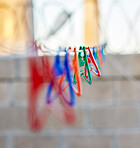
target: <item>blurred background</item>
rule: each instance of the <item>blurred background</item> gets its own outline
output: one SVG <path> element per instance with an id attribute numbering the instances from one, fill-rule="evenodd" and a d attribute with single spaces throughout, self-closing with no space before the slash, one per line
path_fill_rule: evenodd
<path id="1" fill-rule="evenodd" d="M 140 59 L 140 1 L 138 0 L 63 0 L 0 0 L 0 148 L 86 148 L 139 148 L 140 144 L 140 65 L 139 67 Z M 82 81 L 83 93 L 82 97 L 78 98 L 74 108 L 77 114 L 77 122 L 72 126 L 65 125 L 52 116 L 50 116 L 47 124 L 44 130 L 39 133 L 34 133 L 29 130 L 27 122 L 27 109 L 28 89 L 29 69 L 27 56 L 32 54 L 31 50 L 34 40 L 39 44 L 45 44 L 49 50 L 58 50 L 59 46 L 63 47 L 95 46 L 107 42 L 107 47 L 105 52 L 106 56 L 106 61 L 101 70 L 102 74 L 101 78 L 97 78 L 93 75 L 93 84 L 89 85 L 84 81 Z M 40 95 L 40 99 L 45 97 L 45 88 Z"/>

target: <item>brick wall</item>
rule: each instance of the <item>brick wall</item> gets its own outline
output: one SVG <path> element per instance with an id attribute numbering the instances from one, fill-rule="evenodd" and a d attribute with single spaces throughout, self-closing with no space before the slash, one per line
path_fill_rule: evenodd
<path id="1" fill-rule="evenodd" d="M 83 94 L 81 98 L 77 98 L 77 102 L 75 109 L 78 117 L 76 124 L 70 127 L 63 124 L 58 121 L 52 116 L 51 116 L 45 129 L 39 133 L 33 133 L 28 130 L 27 118 L 26 111 L 27 103 L 28 79 L 29 75 L 28 71 L 27 58 L 1 58 L 0 61 L 0 148 L 86 148 L 138 148 L 140 145 L 140 79 L 140 55 L 126 55 L 116 56 L 108 55 L 106 58 L 106 62 L 102 70 L 102 77 L 99 79 L 93 77 L 94 81 L 91 86 L 84 81 L 82 82 L 83 90 Z"/>

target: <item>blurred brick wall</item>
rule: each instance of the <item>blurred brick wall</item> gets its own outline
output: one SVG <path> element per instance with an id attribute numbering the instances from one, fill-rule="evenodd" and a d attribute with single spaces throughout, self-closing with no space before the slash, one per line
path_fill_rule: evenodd
<path id="1" fill-rule="evenodd" d="M 94 81 L 92 85 L 88 85 L 85 81 L 82 82 L 83 90 L 83 95 L 81 98 L 77 98 L 77 103 L 75 107 L 78 116 L 77 123 L 71 127 L 64 125 L 51 116 L 47 125 L 45 129 L 40 133 L 33 133 L 28 130 L 26 115 L 27 95 L 28 83 L 27 79 L 29 76 L 27 59 L 21 58 L 1 58 L 0 61 L 0 148 L 87 148 L 139 148 L 140 146 L 140 89 L 134 86 L 133 82 L 134 83 L 140 82 L 140 55 L 128 55 L 114 56 L 108 55 L 106 58 L 106 62 L 102 70 L 102 77 L 98 79 L 94 77 Z M 114 63 L 112 59 L 115 59 L 121 63 L 122 68 Z M 134 81 L 130 74 L 132 74 L 138 81 Z M 127 81 L 126 77 L 131 79 L 131 81 Z"/>

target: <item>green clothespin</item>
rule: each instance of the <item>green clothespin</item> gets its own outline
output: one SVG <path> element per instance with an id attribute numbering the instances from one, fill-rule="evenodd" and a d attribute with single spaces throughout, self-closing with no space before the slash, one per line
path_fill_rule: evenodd
<path id="1" fill-rule="evenodd" d="M 79 50 L 83 50 L 84 55 L 82 56 L 81 57 L 81 52 L 78 53 L 79 65 L 80 67 L 84 66 L 87 72 L 87 78 L 85 75 L 85 71 L 84 70 L 80 70 L 80 76 L 83 76 L 84 78 L 88 83 L 88 84 L 92 84 L 92 79 L 89 66 L 87 57 L 86 50 L 85 46 L 82 47 L 80 46 Z"/>

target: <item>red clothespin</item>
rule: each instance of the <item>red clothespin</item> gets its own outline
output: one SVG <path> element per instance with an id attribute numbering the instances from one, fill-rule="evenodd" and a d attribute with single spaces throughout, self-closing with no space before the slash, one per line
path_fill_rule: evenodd
<path id="1" fill-rule="evenodd" d="M 70 124 L 74 122 L 75 120 L 75 114 L 73 108 L 69 107 L 64 100 L 63 97 L 60 97 L 60 101 L 61 103 L 58 109 L 58 104 L 54 103 L 54 104 L 49 105 L 45 103 L 43 107 L 38 111 L 37 107 L 38 101 L 38 95 L 45 83 L 50 81 L 53 80 L 52 72 L 51 69 L 47 55 L 42 57 L 38 57 L 32 58 L 29 59 L 30 79 L 29 84 L 29 91 L 28 110 L 28 119 L 29 125 L 31 130 L 36 131 L 40 131 L 45 125 L 48 119 L 48 117 L 50 114 L 51 113 L 57 118 L 61 121 L 65 123 Z M 58 89 L 58 85 L 57 81 L 54 81 L 55 89 L 56 92 Z"/>
<path id="2" fill-rule="evenodd" d="M 96 75 L 99 77 L 101 76 L 101 74 L 95 59 L 94 58 L 89 47 L 86 47 L 87 51 L 88 49 L 89 55 L 87 57 L 89 65 L 90 64 L 89 68 L 90 66 L 90 71 L 91 71 Z M 86 72 L 85 70 L 85 75 L 87 78 Z M 92 64 L 93 64 L 93 65 L 92 66 Z M 95 67 L 95 68 L 94 69 L 94 67 Z"/>

